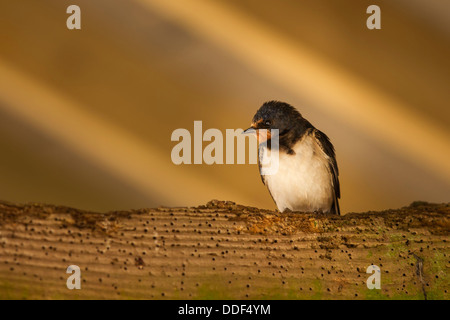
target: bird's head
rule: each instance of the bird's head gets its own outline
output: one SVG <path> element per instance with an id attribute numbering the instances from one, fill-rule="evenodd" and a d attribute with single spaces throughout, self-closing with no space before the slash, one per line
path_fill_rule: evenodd
<path id="1" fill-rule="evenodd" d="M 299 121 L 303 119 L 300 113 L 292 106 L 286 103 L 278 101 L 270 101 L 264 103 L 258 110 L 254 116 L 250 127 L 242 133 L 247 134 L 254 134 L 258 140 L 258 143 L 262 143 L 272 138 L 272 129 L 278 129 L 278 134 L 281 136 L 286 134 L 298 125 Z"/>

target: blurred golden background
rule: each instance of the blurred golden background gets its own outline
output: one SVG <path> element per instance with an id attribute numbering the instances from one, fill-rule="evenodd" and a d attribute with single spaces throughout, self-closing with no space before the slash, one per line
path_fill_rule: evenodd
<path id="1" fill-rule="evenodd" d="M 438 0 L 398 0 L 392 1 L 334 0 L 215 0 L 147 0 L 23 1 L 3 0 L 0 7 L 0 199 L 15 202 L 45 202 L 101 211 L 145 207 L 198 205 L 214 198 L 267 208 L 275 208 L 268 192 L 261 182 L 256 165 L 174 165 L 171 161 L 171 132 L 179 127 L 193 131 L 193 120 L 203 120 L 203 129 L 246 128 L 258 107 L 266 100 L 282 100 L 296 106 L 303 115 L 332 139 L 337 151 L 342 191 L 341 207 L 343 212 L 382 209 L 406 205 L 415 200 L 450 202 L 450 40 L 450 2 Z M 66 9 L 71 3 L 81 7 L 81 30 L 68 30 Z M 366 9 L 372 3 L 381 7 L 381 30 L 368 30 Z"/>

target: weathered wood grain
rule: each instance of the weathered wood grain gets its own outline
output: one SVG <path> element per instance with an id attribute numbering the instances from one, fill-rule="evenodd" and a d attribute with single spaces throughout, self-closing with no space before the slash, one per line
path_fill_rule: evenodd
<path id="1" fill-rule="evenodd" d="M 232 202 L 212 201 L 206 205 L 194 208 L 157 208 L 104 213 L 89 212 L 66 207 L 40 204 L 17 205 L 5 202 L 0 202 L 0 299 L 357 299 L 448 299 L 450 258 L 449 259 L 450 204 L 413 203 L 410 207 L 380 212 L 354 213 L 339 217 L 298 213 L 285 214 L 238 205 Z M 368 290 L 366 268 L 372 264 L 381 267 L 381 290 Z M 68 290 L 66 269 L 70 264 L 81 267 L 81 290 Z"/>

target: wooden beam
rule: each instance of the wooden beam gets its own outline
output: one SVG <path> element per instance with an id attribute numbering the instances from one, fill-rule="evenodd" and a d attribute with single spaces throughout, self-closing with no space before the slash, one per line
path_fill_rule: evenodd
<path id="1" fill-rule="evenodd" d="M 18 205 L 0 201 L 0 299 L 385 299 L 449 299 L 449 278 L 450 204 L 413 203 L 410 207 L 380 212 L 352 213 L 341 217 L 301 213 L 285 214 L 238 205 L 232 202 L 212 201 L 204 206 L 180 208 L 163 208 L 97 213 L 60 206 L 37 204 Z M 69 265 L 78 265 L 81 271 L 81 289 L 69 290 L 65 284 L 70 275 L 65 272 Z M 381 269 L 381 289 L 368 289 L 366 282 L 371 274 L 365 272 L 372 263 Z"/>

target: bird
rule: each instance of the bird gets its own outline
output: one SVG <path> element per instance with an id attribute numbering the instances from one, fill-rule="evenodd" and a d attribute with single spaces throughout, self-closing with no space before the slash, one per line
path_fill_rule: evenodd
<path id="1" fill-rule="evenodd" d="M 313 126 L 308 120 L 304 118 L 298 110 L 286 102 L 273 100 L 264 103 L 257 111 L 252 120 L 251 126 L 242 133 L 254 135 L 258 142 L 258 162 L 262 181 L 267 187 L 271 196 L 280 212 L 311 212 L 340 215 L 339 200 L 341 196 L 340 191 L 339 174 L 334 147 L 327 135 Z M 267 160 L 268 152 L 278 157 L 278 167 L 275 172 L 268 174 L 263 171 L 261 163 Z M 274 147 L 276 137 L 278 141 L 278 148 Z"/>

